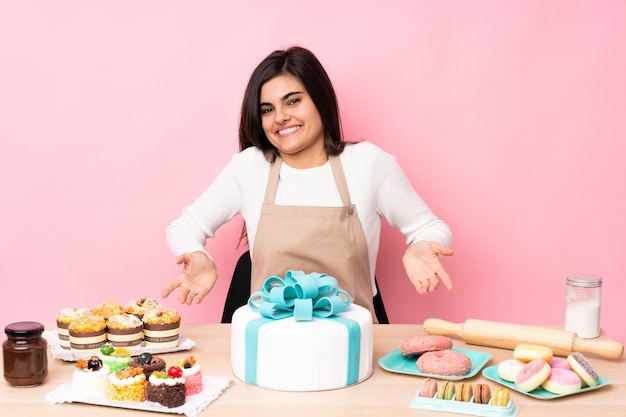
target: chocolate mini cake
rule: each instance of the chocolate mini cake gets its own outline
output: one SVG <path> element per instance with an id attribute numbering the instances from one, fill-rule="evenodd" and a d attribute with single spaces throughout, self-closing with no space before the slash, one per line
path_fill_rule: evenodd
<path id="1" fill-rule="evenodd" d="M 148 352 L 145 352 L 134 358 L 133 359 L 130 366 L 133 367 L 139 367 L 143 369 L 147 379 L 149 378 L 154 371 L 161 371 L 165 369 L 166 365 L 165 361 L 161 358 L 153 355 Z"/>
<path id="2" fill-rule="evenodd" d="M 181 406 L 185 403 L 186 396 L 185 379 L 181 368 L 177 366 L 172 366 L 165 371 L 157 371 L 153 372 L 149 379 L 147 389 L 147 400 L 156 402 L 168 408 L 173 408 Z"/>

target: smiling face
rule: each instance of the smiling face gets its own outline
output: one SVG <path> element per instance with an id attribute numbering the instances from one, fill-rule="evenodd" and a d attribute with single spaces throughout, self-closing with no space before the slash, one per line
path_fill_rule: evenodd
<path id="1" fill-rule="evenodd" d="M 327 160 L 327 156 L 324 146 L 324 128 L 319 112 L 302 83 L 295 76 L 288 74 L 283 74 L 269 80 L 261 88 L 259 105 L 263 130 L 268 139 L 277 150 L 284 161 L 291 166 L 297 168 L 308 168 L 323 165 Z"/>

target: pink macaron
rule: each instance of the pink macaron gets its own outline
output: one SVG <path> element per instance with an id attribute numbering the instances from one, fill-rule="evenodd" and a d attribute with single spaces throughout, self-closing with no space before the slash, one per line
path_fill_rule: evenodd
<path id="1" fill-rule="evenodd" d="M 580 390 L 582 385 L 581 378 L 573 371 L 569 369 L 557 368 L 552 368 L 549 377 L 542 385 L 543 389 L 554 394 L 568 394 Z"/>
<path id="2" fill-rule="evenodd" d="M 519 372 L 514 381 L 516 386 L 522 391 L 529 392 L 539 387 L 549 378 L 551 371 L 549 363 L 542 359 L 534 359 L 525 365 Z"/>
<path id="3" fill-rule="evenodd" d="M 426 378 L 423 383 L 422 387 L 419 394 L 422 397 L 433 398 L 437 392 L 438 388 L 438 384 L 436 380 L 431 378 Z"/>

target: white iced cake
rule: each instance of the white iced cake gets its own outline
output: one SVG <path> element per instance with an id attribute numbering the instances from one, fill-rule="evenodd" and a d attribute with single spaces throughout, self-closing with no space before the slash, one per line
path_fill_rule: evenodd
<path id="1" fill-rule="evenodd" d="M 341 388 L 361 382 L 372 374 L 373 344 L 372 321 L 370 312 L 361 306 L 352 304 L 346 311 L 327 318 L 314 318 L 310 321 L 295 321 L 293 316 L 276 320 L 265 318 L 246 305 L 236 310 L 232 318 L 231 349 L 231 359 L 233 371 L 236 377 L 248 383 L 266 388 L 290 391 L 314 391 Z"/>

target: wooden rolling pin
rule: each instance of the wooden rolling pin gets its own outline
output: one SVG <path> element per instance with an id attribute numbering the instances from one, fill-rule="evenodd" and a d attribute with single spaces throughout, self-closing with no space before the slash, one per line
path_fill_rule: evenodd
<path id="1" fill-rule="evenodd" d="M 593 354 L 612 359 L 620 358 L 623 354 L 623 345 L 608 338 L 590 339 L 583 339 L 577 336 L 575 332 L 525 325 L 471 319 L 467 319 L 464 323 L 454 323 L 434 318 L 424 320 L 423 327 L 427 333 L 441 335 L 455 335 L 461 337 L 465 343 L 486 346 L 509 349 L 513 349 L 519 344 L 532 344 L 550 347 L 556 356 L 566 356 L 574 351 Z"/>

